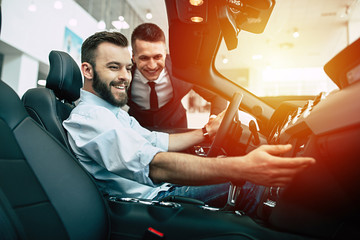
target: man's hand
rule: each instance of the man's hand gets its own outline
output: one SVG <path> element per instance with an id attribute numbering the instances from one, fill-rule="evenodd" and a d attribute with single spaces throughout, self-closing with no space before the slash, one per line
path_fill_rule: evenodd
<path id="1" fill-rule="evenodd" d="M 308 157 L 298 157 L 294 158 L 280 157 L 278 155 L 290 151 L 292 145 L 263 145 L 244 156 L 234 157 L 226 157 L 208 158 L 195 156 L 187 154 L 164 152 L 158 153 L 154 158 L 150 164 L 150 171 L 149 176 L 156 182 L 170 182 L 176 184 L 194 186 L 216 184 L 230 181 L 235 184 L 241 183 L 245 180 L 259 185 L 270 186 L 278 186 L 282 187 L 288 184 L 296 174 L 315 162 L 314 158 Z"/>
<path id="2" fill-rule="evenodd" d="M 213 138 L 215 136 L 218 129 L 220 125 L 225 114 L 226 110 L 224 110 L 214 118 L 209 118 L 209 120 L 205 127 L 210 136 L 210 138 Z"/>
<path id="3" fill-rule="evenodd" d="M 263 145 L 244 156 L 241 162 L 237 162 L 237 166 L 235 168 L 238 173 L 238 177 L 245 179 L 256 184 L 268 186 L 284 186 L 289 183 L 296 174 L 310 165 L 315 163 L 315 159 L 308 157 L 280 157 L 279 155 L 290 151 L 292 146 L 289 144 L 287 145 Z M 235 185 L 237 183 L 233 181 Z"/>

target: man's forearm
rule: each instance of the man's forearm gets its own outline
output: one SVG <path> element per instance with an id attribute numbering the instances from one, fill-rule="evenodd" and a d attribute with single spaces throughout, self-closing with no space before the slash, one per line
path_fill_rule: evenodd
<path id="1" fill-rule="evenodd" d="M 202 129 L 198 129 L 189 132 L 173 134 L 170 134 L 169 139 L 169 146 L 168 150 L 174 152 L 181 151 L 200 143 L 207 139 L 206 138 L 203 133 Z M 213 119 L 207 123 L 205 127 L 208 134 L 210 138 L 214 137 L 225 113 L 225 111 L 224 111 L 218 115 L 215 119 Z"/>
<path id="2" fill-rule="evenodd" d="M 223 161 L 227 161 L 229 159 L 213 158 L 206 158 L 188 154 L 165 152 L 160 152 L 155 156 L 150 165 L 150 178 L 155 182 L 169 182 L 174 184 L 189 185 L 202 185 L 215 184 L 225 182 L 224 173 L 230 171 L 229 164 L 224 164 Z"/>
<path id="3" fill-rule="evenodd" d="M 206 158 L 193 155 L 177 153 L 163 152 L 156 154 L 151 163 L 149 176 L 155 182 L 166 182 L 184 185 L 204 185 L 221 183 L 230 181 L 235 184 L 241 183 L 245 180 L 259 185 L 272 186 L 286 186 L 298 172 L 302 171 L 310 165 L 315 163 L 314 159 L 310 157 L 280 157 L 279 155 L 283 154 L 291 150 L 291 145 L 263 145 L 244 156 L 220 158 Z"/>
<path id="4" fill-rule="evenodd" d="M 196 129 L 198 130 L 195 130 L 183 133 L 170 134 L 169 139 L 169 147 L 168 151 L 172 152 L 176 152 L 184 150 L 201 142 L 205 139 L 204 137 L 201 129 Z"/>

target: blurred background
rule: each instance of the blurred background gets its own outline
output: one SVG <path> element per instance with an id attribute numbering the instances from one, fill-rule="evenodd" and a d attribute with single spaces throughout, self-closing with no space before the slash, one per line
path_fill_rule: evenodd
<path id="1" fill-rule="evenodd" d="M 360 0 L 276 0 L 275 6 L 263 34 L 254 34 L 240 30 L 238 48 L 234 50 L 228 51 L 224 42 L 220 47 L 215 63 L 216 69 L 230 80 L 236 82 L 260 97 L 277 96 L 286 94 L 297 95 L 314 95 L 322 91 L 330 91 L 336 88 L 323 71 L 324 64 L 340 51 L 360 36 Z M 167 36 L 168 28 L 165 5 L 163 0 L 2 0 L 2 32 L 0 36 L 0 73 L 1 79 L 9 84 L 21 97 L 26 90 L 30 88 L 43 86 L 48 72 L 48 53 L 54 49 L 68 52 L 80 64 L 80 48 L 83 40 L 96 31 L 106 30 L 119 31 L 129 38 L 133 29 L 142 22 L 153 22 L 160 26 Z M 190 127 L 201 126 L 208 116 L 208 103 L 192 91 L 183 101 L 188 108 L 191 121 Z M 189 102 L 196 104 L 190 106 Z"/>

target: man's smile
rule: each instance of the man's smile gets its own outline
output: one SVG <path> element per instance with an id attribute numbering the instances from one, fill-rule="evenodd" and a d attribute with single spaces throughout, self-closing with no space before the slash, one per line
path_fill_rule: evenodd
<path id="1" fill-rule="evenodd" d="M 110 86 L 111 86 L 120 91 L 124 91 L 126 90 L 128 85 L 127 82 L 123 81 L 118 83 L 114 82 L 111 82 Z"/>

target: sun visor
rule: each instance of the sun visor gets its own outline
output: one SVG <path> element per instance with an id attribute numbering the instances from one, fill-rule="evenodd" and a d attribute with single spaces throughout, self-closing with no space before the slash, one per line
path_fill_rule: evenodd
<path id="1" fill-rule="evenodd" d="M 348 46 L 329 61 L 329 62 L 325 64 L 324 69 L 326 73 L 331 79 L 340 89 L 360 81 L 360 38 Z"/>

